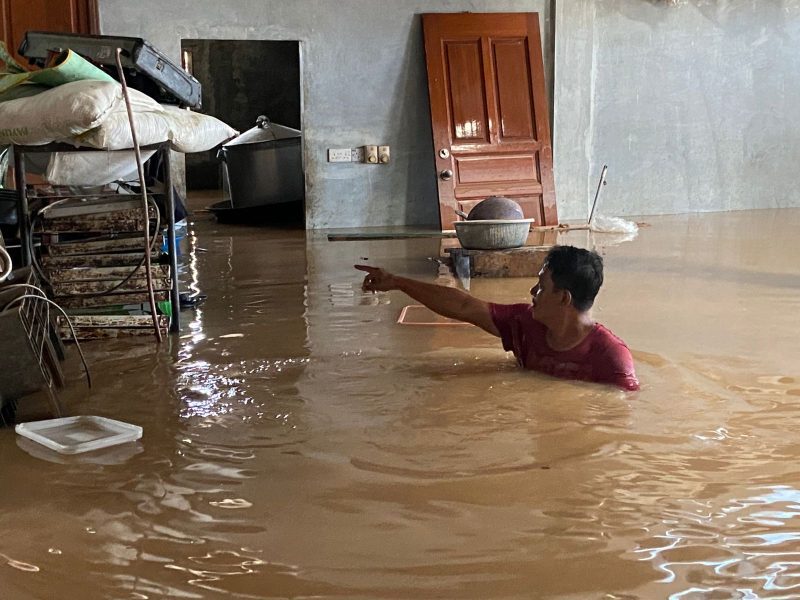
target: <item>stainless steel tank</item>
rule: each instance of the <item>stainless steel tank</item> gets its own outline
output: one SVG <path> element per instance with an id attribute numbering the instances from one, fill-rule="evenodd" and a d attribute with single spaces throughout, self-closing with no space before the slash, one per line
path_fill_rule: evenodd
<path id="1" fill-rule="evenodd" d="M 247 208 L 275 204 L 302 202 L 304 198 L 304 179 L 302 163 L 301 131 L 271 122 L 265 117 L 259 116 L 256 126 L 221 147 L 218 156 L 224 163 L 230 191 L 231 204 L 233 208 Z"/>

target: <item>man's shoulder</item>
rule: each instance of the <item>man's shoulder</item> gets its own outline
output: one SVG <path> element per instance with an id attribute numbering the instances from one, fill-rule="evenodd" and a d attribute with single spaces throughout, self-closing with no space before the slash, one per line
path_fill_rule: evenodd
<path id="1" fill-rule="evenodd" d="M 597 340 L 594 350 L 594 360 L 598 373 L 603 373 L 602 378 L 597 380 L 612 383 L 626 390 L 630 391 L 639 390 L 639 382 L 636 376 L 633 358 L 629 348 L 625 342 L 603 325 L 598 324 L 597 331 Z"/>
<path id="2" fill-rule="evenodd" d="M 543 325 L 533 319 L 530 304 L 506 304 L 490 303 L 490 311 L 493 322 L 498 331 L 503 342 L 504 349 L 508 351 L 514 351 L 517 355 L 533 341 L 543 337 L 545 329 Z"/>
<path id="3" fill-rule="evenodd" d="M 630 350 L 625 342 L 608 328 L 602 324 L 598 323 L 595 330 L 594 344 L 599 352 L 617 354 L 621 353 L 630 355 Z"/>
<path id="4" fill-rule="evenodd" d="M 596 323 L 596 334 L 599 339 L 607 343 L 614 344 L 622 345 L 626 347 L 628 346 L 623 340 L 607 327 L 600 323 Z"/>
<path id="5" fill-rule="evenodd" d="M 491 314 L 495 321 L 499 320 L 524 319 L 531 317 L 531 305 L 522 303 L 511 304 L 489 303 Z"/>

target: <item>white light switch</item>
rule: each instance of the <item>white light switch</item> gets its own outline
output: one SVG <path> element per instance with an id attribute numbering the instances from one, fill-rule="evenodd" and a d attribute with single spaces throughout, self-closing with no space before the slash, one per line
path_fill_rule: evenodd
<path id="1" fill-rule="evenodd" d="M 334 163 L 337 162 L 351 162 L 352 153 L 351 148 L 328 148 L 328 162 Z"/>

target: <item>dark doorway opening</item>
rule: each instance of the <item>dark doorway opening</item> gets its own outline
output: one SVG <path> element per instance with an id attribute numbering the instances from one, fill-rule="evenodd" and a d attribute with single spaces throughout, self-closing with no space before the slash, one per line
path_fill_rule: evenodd
<path id="1" fill-rule="evenodd" d="M 202 112 L 217 117 L 241 132 L 252 129 L 260 115 L 266 116 L 270 122 L 301 130 L 301 80 L 300 49 L 298 41 L 228 40 L 183 39 L 182 44 L 182 56 L 184 67 L 198 79 L 203 87 L 203 99 Z M 186 155 L 186 181 L 188 190 L 224 190 L 223 166 L 215 151 Z M 303 207 L 299 206 L 298 213 L 302 222 Z"/>

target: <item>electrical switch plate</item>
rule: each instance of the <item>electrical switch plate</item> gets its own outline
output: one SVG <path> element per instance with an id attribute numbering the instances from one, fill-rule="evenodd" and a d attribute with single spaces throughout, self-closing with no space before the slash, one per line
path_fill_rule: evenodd
<path id="1" fill-rule="evenodd" d="M 328 162 L 334 163 L 335 162 L 352 162 L 352 152 L 351 148 L 328 148 Z"/>
<path id="2" fill-rule="evenodd" d="M 377 145 L 368 145 L 364 147 L 365 162 L 372 164 L 378 164 L 378 149 Z"/>
<path id="3" fill-rule="evenodd" d="M 390 162 L 390 146 L 386 145 L 381 145 L 383 146 L 378 146 L 378 159 L 381 164 L 385 164 Z"/>

